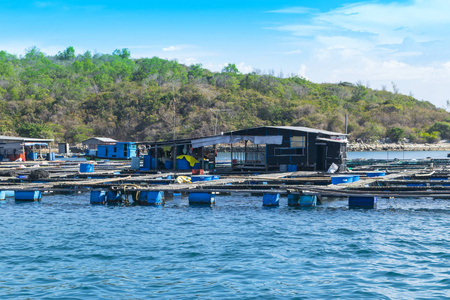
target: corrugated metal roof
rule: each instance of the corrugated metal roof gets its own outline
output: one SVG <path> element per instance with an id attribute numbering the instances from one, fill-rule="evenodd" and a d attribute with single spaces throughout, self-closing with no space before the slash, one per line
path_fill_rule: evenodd
<path id="1" fill-rule="evenodd" d="M 337 140 L 326 138 L 318 138 L 315 140 L 320 141 L 334 142 L 339 143 L 348 143 L 348 140 L 347 139 L 343 140 Z"/>
<path id="2" fill-rule="evenodd" d="M 84 143 L 91 140 L 97 140 L 104 143 L 114 143 L 118 142 L 118 141 L 111 138 L 103 137 L 94 137 L 90 138 L 86 140 L 82 141 L 82 143 Z"/>
<path id="3" fill-rule="evenodd" d="M 249 128 L 228 132 L 227 133 L 237 132 L 245 130 L 263 128 L 272 128 L 290 130 L 298 131 L 315 133 L 328 135 L 333 136 L 342 136 L 347 134 L 335 132 L 317 129 L 305 127 L 295 126 L 260 126 L 262 127 Z"/>
<path id="4" fill-rule="evenodd" d="M 267 126 L 265 127 L 275 128 L 292 130 L 308 132 L 319 133 L 329 135 L 347 135 L 343 133 L 329 131 L 316 129 L 312 128 L 296 126 Z"/>
<path id="5" fill-rule="evenodd" d="M 54 142 L 54 139 L 40 139 L 36 138 L 20 137 L 4 136 L 0 136 L 0 141 L 10 141 L 29 142 Z"/>

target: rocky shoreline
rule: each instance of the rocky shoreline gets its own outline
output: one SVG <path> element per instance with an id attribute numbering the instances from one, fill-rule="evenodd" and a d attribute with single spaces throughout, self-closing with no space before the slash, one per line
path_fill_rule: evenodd
<path id="1" fill-rule="evenodd" d="M 450 143 L 441 142 L 436 144 L 422 144 L 400 143 L 378 143 L 374 144 L 356 143 L 349 143 L 347 149 L 349 151 L 359 152 L 360 151 L 450 151 Z"/>

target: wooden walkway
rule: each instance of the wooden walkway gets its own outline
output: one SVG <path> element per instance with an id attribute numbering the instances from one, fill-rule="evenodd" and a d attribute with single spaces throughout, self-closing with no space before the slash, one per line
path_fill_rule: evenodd
<path id="1" fill-rule="evenodd" d="M 245 193 L 278 194 L 284 195 L 291 194 L 298 194 L 343 197 L 354 195 L 367 195 L 379 197 L 421 197 L 450 198 L 450 171 L 445 169 L 432 170 L 418 169 L 392 171 L 384 177 L 366 177 L 365 172 L 351 172 L 346 175 L 360 175 L 360 180 L 349 184 L 331 185 L 331 175 L 317 172 L 297 172 L 271 173 L 256 175 L 221 175 L 220 179 L 208 181 L 198 181 L 190 183 L 177 183 L 176 178 L 180 176 L 191 176 L 186 172 L 174 172 L 158 173 L 129 170 L 129 162 L 100 163 L 95 166 L 96 171 L 91 173 L 79 173 L 79 162 L 50 162 L 37 168 L 35 164 L 29 163 L 27 168 L 20 168 L 21 163 L 0 164 L 0 170 L 13 170 L 20 174 L 27 174 L 36 169 L 49 171 L 49 178 L 33 180 L 24 178 L 10 177 L 0 177 L 0 190 L 25 190 L 62 193 L 84 192 L 92 190 L 107 190 L 161 191 L 167 193 L 189 193 L 193 192 L 214 193 Z"/>

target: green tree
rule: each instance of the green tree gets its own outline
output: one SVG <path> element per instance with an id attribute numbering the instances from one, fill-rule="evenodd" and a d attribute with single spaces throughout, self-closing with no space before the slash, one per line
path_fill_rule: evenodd
<path id="1" fill-rule="evenodd" d="M 394 142 L 398 142 L 399 141 L 405 137 L 405 130 L 401 128 L 395 127 L 387 130 L 386 135 L 386 136 Z"/>
<path id="2" fill-rule="evenodd" d="M 75 51 L 73 47 L 71 46 L 70 46 L 67 48 L 62 52 L 58 52 L 58 53 L 57 57 L 61 60 L 71 60 L 75 59 Z"/>
<path id="3" fill-rule="evenodd" d="M 129 58 L 131 54 L 129 50 L 130 49 L 124 48 L 122 50 L 118 49 L 114 50 L 113 55 L 119 56 L 123 59 L 129 59 Z"/>
<path id="4" fill-rule="evenodd" d="M 446 122 L 442 122 L 438 121 L 431 126 L 427 132 L 429 133 L 438 132 L 443 139 L 450 139 L 450 123 Z"/>
<path id="5" fill-rule="evenodd" d="M 240 73 L 238 69 L 235 64 L 233 64 L 229 63 L 227 66 L 222 69 L 222 73 L 241 74 Z"/>
<path id="6" fill-rule="evenodd" d="M 21 123 L 16 130 L 20 136 L 35 138 L 53 138 L 52 128 L 48 125 L 43 123 L 34 123 L 24 122 L 26 123 Z"/>
<path id="7" fill-rule="evenodd" d="M 198 78 L 202 76 L 203 75 L 203 71 L 202 64 L 194 64 L 190 66 L 189 69 L 188 75 L 194 77 L 194 78 Z"/>

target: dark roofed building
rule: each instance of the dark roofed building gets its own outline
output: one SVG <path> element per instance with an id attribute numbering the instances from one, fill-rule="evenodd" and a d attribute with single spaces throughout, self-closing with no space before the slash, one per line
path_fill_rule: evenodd
<path id="1" fill-rule="evenodd" d="M 86 140 L 82 141 L 82 145 L 86 147 L 90 150 L 96 150 L 98 149 L 98 145 L 111 145 L 116 143 L 119 141 L 110 138 L 104 137 L 93 137 Z"/>
<path id="2" fill-rule="evenodd" d="M 196 153 L 202 153 L 195 158 L 202 158 L 204 153 L 203 148 L 209 146 L 228 144 L 231 150 L 231 164 L 233 169 L 244 170 L 303 170 L 327 171 L 334 162 L 342 171 L 346 166 L 347 134 L 304 127 L 280 126 L 265 126 L 227 132 L 220 135 L 198 138 L 159 142 L 145 142 L 139 143 L 151 146 L 157 159 L 162 157 L 162 153 L 157 149 L 173 146 L 171 158 L 175 161 L 175 157 L 180 154 L 180 147 L 199 149 Z"/>
<path id="3" fill-rule="evenodd" d="M 290 165 L 299 170 L 309 170 L 326 171 L 334 163 L 342 169 L 346 166 L 346 151 L 347 139 L 346 134 L 304 127 L 278 126 L 265 126 L 260 127 L 227 132 L 222 135 L 227 136 L 234 137 L 234 140 L 241 140 L 245 144 L 232 152 L 232 164 L 234 168 L 247 168 L 261 166 L 266 166 L 266 168 L 279 168 L 284 171 Z M 262 150 L 259 145 L 265 145 Z"/>

